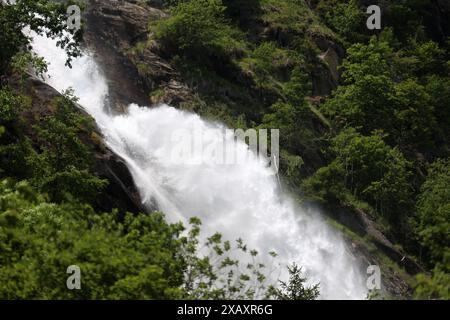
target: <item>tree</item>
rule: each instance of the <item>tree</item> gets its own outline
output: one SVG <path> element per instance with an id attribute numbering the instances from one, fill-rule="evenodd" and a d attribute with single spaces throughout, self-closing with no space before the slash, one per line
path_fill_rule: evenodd
<path id="1" fill-rule="evenodd" d="M 390 132 L 393 126 L 393 99 L 395 94 L 393 78 L 393 72 L 390 67 L 389 58 L 392 54 L 392 50 L 386 42 L 379 41 L 373 37 L 368 44 L 358 44 L 354 45 L 348 49 L 348 56 L 343 63 L 342 67 L 344 71 L 342 77 L 344 81 L 344 85 L 339 87 L 333 94 L 332 99 L 328 100 L 321 108 L 324 114 L 333 119 L 339 129 L 347 126 L 351 126 L 358 129 L 364 134 L 370 134 L 373 130 L 380 129 Z"/>
<path id="2" fill-rule="evenodd" d="M 432 164 L 429 169 L 427 178 L 421 189 L 421 192 L 417 204 L 416 230 L 419 240 L 426 251 L 425 255 L 428 259 L 430 266 L 438 263 L 442 263 L 444 267 L 444 271 L 449 272 L 448 267 L 450 264 L 450 236 L 448 231 L 450 230 L 450 159 L 445 160 L 441 159 Z"/>
<path id="3" fill-rule="evenodd" d="M 30 99 L 25 96 L 14 94 L 9 88 L 0 89 L 0 125 L 3 129 L 3 133 L 0 137 L 0 177 L 9 177 L 13 176 L 20 179 L 28 177 L 32 168 L 27 161 L 28 157 L 34 153 L 30 140 L 26 138 L 23 132 L 23 124 L 21 120 L 20 114 L 29 108 L 30 104 Z"/>
<path id="4" fill-rule="evenodd" d="M 331 148 L 335 159 L 326 167 L 320 169 L 310 178 L 304 182 L 305 191 L 321 194 L 328 200 L 334 201 L 338 199 L 344 202 L 348 200 L 346 192 L 366 201 L 375 207 L 383 217 L 387 218 L 391 223 L 398 224 L 406 215 L 407 211 L 413 207 L 410 169 L 411 163 L 407 161 L 399 150 L 391 147 L 384 142 L 380 132 L 370 136 L 363 136 L 354 129 L 346 129 L 332 139 Z"/>
<path id="5" fill-rule="evenodd" d="M 293 105 L 289 103 L 277 102 L 270 107 L 271 112 L 264 115 L 261 127 L 268 128 L 276 128 L 280 130 L 280 134 L 281 144 L 288 150 L 296 154 L 301 151 L 302 146 L 306 146 L 309 141 L 312 140 L 312 133 L 309 129 L 309 122 L 311 115 L 311 113 L 305 102 L 299 105 Z"/>
<path id="6" fill-rule="evenodd" d="M 0 183 L 0 252 L 0 299 L 172 299 L 182 297 L 181 286 L 183 282 L 183 258 L 178 254 L 181 243 L 179 237 L 182 227 L 178 225 L 168 225 L 161 214 L 133 216 L 129 214 L 121 221 L 117 212 L 97 215 L 90 206 L 74 202 L 60 205 L 47 202 L 43 196 L 34 192 L 26 182 L 16 183 L 3 179 Z M 76 265 L 81 268 L 82 284 L 81 290 L 68 290 L 66 286 L 67 266 Z"/>
<path id="7" fill-rule="evenodd" d="M 365 27 L 365 20 L 364 11 L 359 7 L 358 0 L 351 0 L 347 2 L 348 3 L 340 1 L 333 3 L 325 12 L 324 7 L 319 7 L 318 9 L 325 13 L 325 19 L 332 29 L 344 37 L 347 41 L 354 42 L 359 42 L 358 40 L 364 39 L 363 26 Z"/>
<path id="8" fill-rule="evenodd" d="M 77 111 L 76 100 L 70 92 L 60 97 L 55 98 L 49 110 L 54 110 L 40 119 L 40 121 L 31 128 L 25 129 L 26 124 L 22 116 L 23 112 L 28 110 L 31 102 L 27 96 L 14 94 L 10 89 L 0 89 L 0 124 L 4 129 L 4 134 L 0 139 L 0 176 L 5 177 L 11 177 L 19 180 L 27 179 L 41 191 L 49 194 L 52 200 L 60 202 L 65 200 L 69 197 L 74 197 L 90 203 L 106 185 L 106 181 L 100 179 L 91 172 L 94 158 L 91 146 L 82 140 L 83 136 L 89 135 L 93 128 L 93 123 L 91 119 Z"/>
<path id="9" fill-rule="evenodd" d="M 239 48 L 238 36 L 238 32 L 226 23 L 225 17 L 224 13 L 226 9 L 221 0 L 191 0 L 193 1 L 180 2 L 175 6 L 171 8 L 172 15 L 168 18 L 159 22 L 156 26 L 156 36 L 170 51 L 203 63 L 215 57 L 221 60 L 228 59 L 228 55 L 232 53 Z"/>
<path id="10" fill-rule="evenodd" d="M 300 106 L 305 104 L 305 98 L 311 94 L 312 90 L 312 86 L 310 76 L 301 68 L 297 66 L 292 70 L 291 74 L 290 81 L 286 83 L 283 90 L 288 102 L 296 106 Z"/>
<path id="11" fill-rule="evenodd" d="M 411 174 L 409 170 L 410 164 L 398 149 L 392 148 L 385 143 L 380 134 L 376 134 L 369 136 L 363 136 L 359 134 L 354 130 L 350 129 L 341 132 L 338 136 L 333 139 L 332 145 L 332 149 L 337 156 L 336 160 L 345 168 L 346 173 L 344 178 L 346 187 L 358 196 L 372 204 L 386 217 L 394 222 L 398 222 L 402 212 L 405 212 L 405 208 L 411 208 L 412 205 L 411 198 L 412 191 L 410 182 Z"/>
<path id="12" fill-rule="evenodd" d="M 55 112 L 46 116 L 34 127 L 38 135 L 40 150 L 38 156 L 29 160 L 34 163 L 35 171 L 32 183 L 44 192 L 48 193 L 54 201 L 64 201 L 68 196 L 77 198 L 89 204 L 107 184 L 106 180 L 101 180 L 90 172 L 94 158 L 91 146 L 81 141 L 81 136 L 93 131 L 93 123 L 91 119 L 79 113 L 76 104 L 76 99 L 70 91 L 53 101 Z"/>
<path id="13" fill-rule="evenodd" d="M 268 280 L 263 272 L 265 267 L 257 260 L 258 252 L 247 247 L 242 240 L 238 240 L 235 247 L 228 241 L 223 241 L 221 234 L 215 234 L 205 240 L 201 240 L 200 219 L 191 218 L 191 226 L 187 233 L 181 224 L 168 224 L 163 214 L 155 212 L 151 214 L 121 215 L 116 211 L 105 213 L 97 213 L 88 205 L 75 201 L 58 204 L 47 201 L 45 196 L 35 192 L 27 182 L 15 183 L 11 180 L 0 180 L 0 283 L 0 299 L 202 299 L 252 299 L 265 297 L 269 291 Z M 81 273 L 81 290 L 68 290 L 66 286 L 67 268 L 73 265 L 79 266 Z M 316 291 L 304 291 L 311 297 Z M 270 253 L 275 259 L 276 253 Z"/>
<path id="14" fill-rule="evenodd" d="M 411 64 L 411 59 L 416 62 L 416 57 L 407 56 L 403 53 L 394 53 L 387 40 L 380 36 L 380 39 L 372 38 L 368 44 L 357 44 L 348 49 L 348 56 L 342 65 L 344 85 L 338 88 L 333 95 L 321 108 L 324 114 L 330 117 L 334 122 L 338 130 L 349 126 L 368 136 L 375 130 L 382 130 L 387 134 L 386 141 L 393 146 L 398 146 L 403 151 L 411 155 L 418 151 L 428 158 L 432 158 L 438 151 L 435 143 L 436 137 L 443 136 L 438 124 L 437 116 L 446 112 L 441 99 L 429 93 L 436 94 L 437 84 L 432 82 L 428 87 L 418 79 L 412 78 L 411 73 L 414 68 Z M 437 57 L 421 63 L 420 71 L 428 68 L 435 70 L 442 58 Z M 429 50 L 441 50 L 434 44 L 428 44 L 418 52 L 426 51 L 421 56 L 427 56 Z M 442 87 L 444 95 L 446 90 Z M 433 78 L 429 79 L 434 82 Z"/>
<path id="15" fill-rule="evenodd" d="M 70 59 L 77 56 L 81 53 L 77 45 L 81 39 L 81 30 L 72 30 L 68 28 L 66 23 L 67 17 L 66 11 L 69 4 L 73 3 L 73 1 L 63 3 L 59 3 L 47 0 L 20 0 L 12 1 L 9 0 L 0 2 L 0 76 L 6 73 L 9 69 L 12 58 L 22 50 L 28 48 L 31 40 L 30 36 L 23 32 L 25 28 L 40 34 L 45 34 L 49 37 L 54 38 L 58 38 L 58 46 L 65 48 L 68 55 L 68 64 L 70 64 Z"/>
<path id="16" fill-rule="evenodd" d="M 302 269 L 295 264 L 291 265 L 293 266 L 288 267 L 290 278 L 288 283 L 280 281 L 280 288 L 274 290 L 273 297 L 278 300 L 313 300 L 317 299 L 320 293 L 319 290 L 319 284 L 314 285 L 310 286 L 306 286 L 307 279 L 302 277 Z"/>
<path id="17" fill-rule="evenodd" d="M 392 130 L 392 135 L 391 139 L 405 150 L 418 150 L 426 154 L 433 154 L 436 149 L 434 139 L 437 134 L 437 122 L 432 104 L 431 98 L 424 87 L 412 79 L 408 79 L 395 85 L 395 95 L 392 107 L 394 110 L 395 126 Z"/>
<path id="18" fill-rule="evenodd" d="M 439 299 L 448 301 L 450 298 L 450 277 L 449 273 L 444 272 L 441 268 L 437 267 L 432 271 L 432 275 L 430 276 L 424 274 L 420 274 L 416 276 L 416 282 L 414 289 L 414 299 L 426 300 Z"/>
<path id="19" fill-rule="evenodd" d="M 445 77 L 433 75 L 427 78 L 427 81 L 425 85 L 425 89 L 431 100 L 430 105 L 433 106 L 435 118 L 437 123 L 437 129 L 439 132 L 435 138 L 437 146 L 444 150 L 449 148 L 448 143 L 450 140 L 450 124 L 450 104 L 447 102 L 450 101 L 450 77 Z"/>

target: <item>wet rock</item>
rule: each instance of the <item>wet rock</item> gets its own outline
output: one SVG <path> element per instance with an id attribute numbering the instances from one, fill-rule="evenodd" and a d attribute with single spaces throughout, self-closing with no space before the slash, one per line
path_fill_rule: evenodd
<path id="1" fill-rule="evenodd" d="M 106 76 L 110 89 L 110 97 L 112 109 L 121 112 L 120 106 L 136 103 L 140 105 L 150 105 L 156 102 L 180 102 L 188 99 L 187 88 L 179 85 L 180 90 L 173 86 L 173 82 L 177 80 L 177 74 L 168 62 L 162 58 L 157 43 L 149 39 L 149 24 L 166 17 L 164 12 L 141 1 L 109 1 L 91 0 L 88 5 L 84 15 L 86 23 L 85 42 L 86 46 L 96 52 L 96 59 Z M 155 89 L 164 93 L 156 99 L 154 95 Z"/>
<path id="2" fill-rule="evenodd" d="M 80 134 L 80 139 L 86 144 L 92 147 L 94 155 L 94 163 L 92 171 L 96 176 L 102 179 L 106 179 L 109 183 L 106 189 L 98 197 L 95 204 L 96 208 L 100 211 L 109 212 L 113 209 L 117 209 L 123 213 L 128 212 L 137 213 L 146 211 L 142 204 L 139 193 L 135 185 L 131 174 L 126 165 L 124 160 L 109 149 L 104 143 L 99 130 L 95 126 L 93 131 L 86 131 Z M 27 124 L 23 133 L 36 143 L 37 139 L 32 128 L 35 123 L 41 118 L 52 114 L 51 104 L 54 99 L 60 96 L 59 92 L 39 79 L 31 76 L 24 84 L 19 84 L 18 79 L 10 79 L 10 85 L 25 94 L 32 98 L 31 108 L 24 111 L 22 115 Z M 80 106 L 74 104 L 80 114 L 90 117 Z"/>
<path id="3" fill-rule="evenodd" d="M 424 272 L 424 268 L 402 250 L 394 245 L 379 228 L 376 222 L 366 213 L 360 209 L 341 208 L 327 212 L 331 217 L 346 227 L 354 232 L 360 237 L 367 240 L 380 253 L 376 253 L 365 244 L 350 240 L 353 253 L 362 261 L 362 266 L 376 265 L 380 266 L 382 273 L 382 280 L 383 290 L 386 294 L 397 297 L 410 297 L 412 294 L 412 288 L 405 278 L 405 274 L 414 275 Z M 392 268 L 385 260 L 381 259 L 381 255 L 387 256 L 398 268 Z M 398 273 L 399 269 L 404 271 L 403 275 Z"/>

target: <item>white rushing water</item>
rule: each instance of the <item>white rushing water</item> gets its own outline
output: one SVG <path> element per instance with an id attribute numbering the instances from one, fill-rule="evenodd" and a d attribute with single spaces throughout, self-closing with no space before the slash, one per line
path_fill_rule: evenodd
<path id="1" fill-rule="evenodd" d="M 130 105 L 127 115 L 112 116 L 108 113 L 105 104 L 108 93 L 107 83 L 94 60 L 89 54 L 73 61 L 73 69 L 65 67 L 65 53 L 55 46 L 55 42 L 46 38 L 36 36 L 33 45 L 35 52 L 50 62 L 47 82 L 59 91 L 72 87 L 79 98 L 79 102 L 96 120 L 105 137 L 107 145 L 126 160 L 138 188 L 146 202 L 155 201 L 171 222 L 188 220 L 192 216 L 200 217 L 203 223 L 202 230 L 209 234 L 219 231 L 229 240 L 242 238 L 248 245 L 262 253 L 274 250 L 278 255 L 276 261 L 283 266 L 295 262 L 302 267 L 312 282 L 320 282 L 321 299 L 360 299 L 366 296 L 365 281 L 356 260 L 349 252 L 341 236 L 327 225 L 318 212 L 299 207 L 287 196 L 280 195 L 276 177 L 270 175 L 265 165 L 250 153 L 250 160 L 238 165 L 216 165 L 211 161 L 203 165 L 173 164 L 172 158 L 173 132 L 182 129 L 188 131 L 196 127 L 207 133 L 208 144 L 213 145 L 223 143 L 215 134 L 218 125 L 208 123 L 195 114 L 181 111 L 165 105 L 150 108 Z M 237 152 L 249 153 L 247 146 L 241 142 Z"/>

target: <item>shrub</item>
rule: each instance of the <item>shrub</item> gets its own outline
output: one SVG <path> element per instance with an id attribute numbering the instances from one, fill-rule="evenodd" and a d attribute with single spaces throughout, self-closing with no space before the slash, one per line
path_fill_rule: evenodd
<path id="1" fill-rule="evenodd" d="M 168 50 L 199 61 L 209 61 L 214 58 L 227 59 L 228 55 L 238 50 L 241 44 L 238 40 L 239 33 L 229 25 L 226 22 L 224 14 L 225 8 L 220 0 L 194 0 L 187 2 L 180 2 L 171 9 L 172 16 L 167 19 L 159 22 L 156 27 L 156 37 L 161 40 Z"/>

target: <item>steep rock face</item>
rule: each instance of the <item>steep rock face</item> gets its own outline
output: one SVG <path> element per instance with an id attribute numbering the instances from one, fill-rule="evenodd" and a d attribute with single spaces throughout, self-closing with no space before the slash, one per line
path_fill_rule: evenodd
<path id="1" fill-rule="evenodd" d="M 132 101 L 142 104 L 147 103 L 146 94 L 139 82 L 139 76 L 137 71 L 131 63 L 131 62 L 124 58 L 125 50 L 130 48 L 145 32 L 146 20 L 148 16 L 146 10 L 138 10 L 138 6 L 122 1 L 89 1 L 87 7 L 84 18 L 86 25 L 86 29 L 84 37 L 86 45 L 96 53 L 96 58 L 102 66 L 107 79 L 110 90 L 110 98 L 113 105 L 126 105 Z M 123 5 L 127 10 L 120 11 Z"/>
<path id="2" fill-rule="evenodd" d="M 85 13 L 86 30 L 85 37 L 86 46 L 92 49 L 109 82 L 111 104 L 116 112 L 123 112 L 125 106 L 132 102 L 147 106 L 164 103 L 174 106 L 197 107 L 202 104 L 211 104 L 210 98 L 214 97 L 213 106 L 219 108 L 225 107 L 235 115 L 243 114 L 250 121 L 260 121 L 259 117 L 268 106 L 284 98 L 278 85 L 267 86 L 262 89 L 254 83 L 257 79 L 251 68 L 237 68 L 221 66 L 214 78 L 208 77 L 191 79 L 173 66 L 166 58 L 171 56 L 160 44 L 152 39 L 151 24 L 168 16 L 154 1 L 147 2 L 127 0 L 112 1 L 90 0 Z M 337 68 L 343 57 L 344 51 L 340 46 L 324 35 L 303 35 L 311 38 L 324 57 L 310 57 L 315 61 L 315 69 L 311 71 L 313 90 L 311 95 L 318 99 L 329 94 L 337 86 L 339 79 Z M 258 12 L 246 18 L 250 25 L 249 37 L 257 43 L 261 41 L 290 41 L 291 36 L 287 30 L 280 30 L 275 24 L 264 20 Z M 314 172 L 323 161 L 319 152 L 311 150 L 300 154 L 305 161 L 304 170 L 309 173 Z M 291 67 L 288 62 L 284 69 L 279 72 L 288 74 Z"/>
<path id="3" fill-rule="evenodd" d="M 345 50 L 338 44 L 322 36 L 316 36 L 314 39 L 315 43 L 322 52 L 318 57 L 324 64 L 316 67 L 313 74 L 313 96 L 328 96 L 339 85 L 340 77 L 341 76 L 338 68 L 345 56 Z"/>
<path id="4" fill-rule="evenodd" d="M 86 45 L 97 54 L 96 58 L 102 67 L 109 82 L 111 102 L 120 113 L 121 107 L 132 102 L 142 105 L 148 105 L 157 102 L 163 102 L 176 104 L 187 99 L 190 93 L 186 87 L 178 82 L 176 73 L 167 61 L 157 54 L 157 44 L 148 42 L 148 24 L 153 21 L 158 20 L 167 15 L 159 9 L 151 7 L 142 2 L 134 1 L 111 1 L 91 0 L 88 4 L 85 14 L 86 29 L 85 36 Z M 154 90 L 162 87 L 166 88 L 166 98 L 157 100 L 149 94 Z"/>
<path id="5" fill-rule="evenodd" d="M 195 90 L 183 82 L 179 74 L 169 62 L 163 58 L 165 56 L 158 44 L 149 40 L 148 24 L 167 16 L 159 7 L 157 0 L 145 2 L 129 0 L 106 1 L 98 0 L 90 0 L 85 14 L 86 28 L 85 40 L 87 46 L 92 49 L 109 82 L 112 103 L 118 112 L 122 112 L 122 107 L 133 101 L 146 106 L 161 102 L 177 106 L 183 102 L 190 101 L 201 87 L 211 86 L 209 79 L 204 79 L 204 83 L 199 83 Z M 313 40 L 322 53 L 317 58 L 318 62 L 313 74 L 313 99 L 320 100 L 338 86 L 340 78 L 338 67 L 345 55 L 345 50 L 338 44 L 323 36 L 314 35 Z M 344 212 L 330 213 L 332 217 L 362 237 L 370 237 L 377 249 L 411 273 L 416 273 L 420 268 L 393 245 L 377 228 L 376 224 L 363 212 L 353 213 Z M 397 271 L 385 268 L 384 273 L 383 284 L 386 291 L 395 296 L 408 296 L 412 289 Z M 259 21 L 252 21 L 254 32 L 252 36 L 258 39 L 270 41 L 279 40 L 288 41 L 289 35 L 264 25 Z M 383 265 L 383 261 L 365 246 L 351 242 L 355 253 L 367 265 L 375 264 Z M 220 95 L 232 101 L 240 101 L 242 93 L 231 90 L 227 87 L 213 89 L 218 90 Z M 308 162 L 320 163 L 320 157 L 312 154 L 313 161 L 308 159 L 308 154 L 303 158 Z M 233 76 L 243 82 L 252 75 L 239 74 Z M 276 94 L 265 92 L 269 99 L 277 100 Z M 111 162 L 107 161 L 106 172 L 111 168 Z M 114 170 L 114 174 L 121 178 L 120 171 Z"/>
<path id="6" fill-rule="evenodd" d="M 360 209 L 343 208 L 340 210 L 335 210 L 329 215 L 354 232 L 362 239 L 370 239 L 370 242 L 355 239 L 349 240 L 356 256 L 362 260 L 364 265 L 377 265 L 382 267 L 382 283 L 384 291 L 389 294 L 398 297 L 411 297 L 412 291 L 410 285 L 399 271 L 412 275 L 424 272 L 424 269 L 412 258 L 400 248 L 396 247 L 379 229 L 377 225 L 366 212 Z M 383 256 L 374 252 L 374 249 L 381 252 L 396 264 L 396 268 L 383 262 Z"/>
<path id="7" fill-rule="evenodd" d="M 157 42 L 150 40 L 152 23 L 167 17 L 167 13 L 161 10 L 157 0 L 148 2 L 129 0 L 105 1 L 97 0 L 89 0 L 84 16 L 86 26 L 85 39 L 86 45 L 96 53 L 96 57 L 109 81 L 110 89 L 110 98 L 120 113 L 123 106 L 131 102 L 135 102 L 142 105 L 165 103 L 176 106 L 194 100 L 196 94 L 188 83 L 184 83 L 179 73 L 164 57 L 168 55 Z M 324 35 L 308 35 L 323 54 L 317 58 L 316 68 L 312 70 L 313 96 L 327 96 L 337 87 L 340 75 L 337 71 L 337 67 L 341 62 L 345 54 L 345 50 L 341 46 Z M 197 83 L 197 90 L 212 91 L 225 98 L 230 96 L 231 104 L 238 102 L 242 105 L 249 104 L 257 105 L 274 103 L 280 98 L 278 94 L 269 90 L 258 90 L 247 93 L 248 97 L 243 97 L 239 90 L 229 90 L 223 93 L 214 92 L 223 88 L 211 87 L 211 82 Z M 250 19 L 253 30 L 249 36 L 257 39 L 271 41 L 289 42 L 290 37 L 289 33 L 269 25 L 256 16 Z M 245 87 L 251 88 L 253 79 L 243 71 L 227 75 Z M 325 60 L 321 60 L 322 56 L 327 56 Z"/>
<path id="8" fill-rule="evenodd" d="M 97 129 L 93 131 L 86 131 L 81 134 L 80 138 L 86 144 L 91 146 L 94 153 L 95 161 L 93 169 L 93 173 L 101 179 L 106 179 L 109 183 L 106 189 L 98 198 L 95 205 L 99 211 L 109 212 L 116 207 L 122 213 L 129 212 L 136 213 L 145 211 L 131 175 L 126 165 L 124 160 L 112 152 L 102 141 L 101 135 Z M 31 129 L 38 119 L 44 116 L 52 114 L 51 107 L 52 100 L 61 95 L 57 91 L 37 78 L 30 77 L 22 87 L 23 93 L 31 97 L 32 101 L 31 108 L 24 111 L 23 116 L 27 124 L 28 129 L 24 132 L 33 142 L 36 138 Z M 10 84 L 14 87 L 19 88 L 19 86 L 13 78 Z M 78 106 L 78 112 L 89 117 L 82 108 Z"/>

